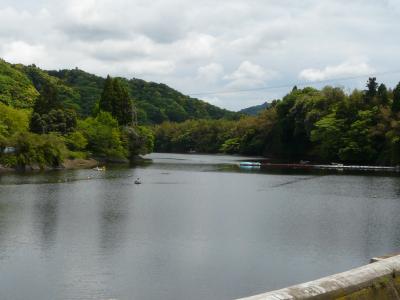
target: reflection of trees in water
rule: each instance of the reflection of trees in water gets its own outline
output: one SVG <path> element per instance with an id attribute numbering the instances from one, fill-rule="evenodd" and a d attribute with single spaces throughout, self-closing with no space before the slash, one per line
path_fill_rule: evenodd
<path id="1" fill-rule="evenodd" d="M 14 220 L 13 216 L 15 211 L 10 207 L 10 203 L 6 202 L 0 202 L 0 260 L 1 259 L 3 258 L 3 251 L 1 251 L 1 249 L 4 249 L 7 245 L 7 235 L 9 231 L 10 223 Z"/>
<path id="2" fill-rule="evenodd" d="M 104 192 L 102 202 L 101 213 L 100 228 L 101 236 L 100 247 L 105 251 L 109 253 L 120 247 L 126 238 L 125 233 L 127 223 L 128 215 L 128 200 L 127 202 L 129 196 L 125 193 L 130 192 L 125 189 L 121 189 L 119 192 L 115 192 L 114 188 L 112 193 Z"/>
<path id="3" fill-rule="evenodd" d="M 359 208 L 363 210 L 366 218 L 364 252 L 367 260 L 375 256 L 391 254 L 397 251 L 400 246 L 400 221 L 398 217 L 400 213 L 400 206 L 397 204 L 393 205 L 395 200 L 400 195 L 399 184 L 400 178 L 383 176 L 385 177 L 364 176 L 363 185 L 367 187 L 365 191 L 364 205 Z"/>
<path id="4" fill-rule="evenodd" d="M 38 227 L 38 237 L 43 250 L 48 250 L 55 242 L 55 237 L 57 230 L 58 211 L 59 201 L 59 184 L 49 186 L 47 185 L 42 186 L 38 186 L 37 192 L 35 196 L 36 197 L 34 210 L 35 222 Z"/>

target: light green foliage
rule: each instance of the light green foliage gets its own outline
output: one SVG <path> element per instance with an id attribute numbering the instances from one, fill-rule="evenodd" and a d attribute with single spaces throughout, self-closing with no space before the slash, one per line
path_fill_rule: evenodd
<path id="1" fill-rule="evenodd" d="M 331 113 L 315 123 L 315 129 L 311 133 L 311 141 L 317 143 L 317 151 L 321 157 L 326 160 L 338 160 L 338 152 L 342 144 L 342 140 L 341 136 L 344 128 L 344 120 L 337 119 L 335 113 Z"/>
<path id="2" fill-rule="evenodd" d="M 16 134 L 9 142 L 9 146 L 12 146 L 16 148 L 16 154 L 6 155 L 0 157 L 0 161 L 6 161 L 6 165 L 14 167 L 18 167 L 23 169 L 27 166 L 37 165 L 42 168 L 46 167 L 55 167 L 60 166 L 67 152 L 63 138 L 55 134 L 38 135 L 33 133 L 25 132 Z"/>
<path id="3" fill-rule="evenodd" d="M 18 132 L 25 132 L 28 130 L 29 118 L 30 114 L 28 110 L 18 109 L 8 106 L 0 102 L 0 135 L 5 137 L 9 137 Z"/>
<path id="4" fill-rule="evenodd" d="M 232 154 L 237 153 L 239 153 L 240 147 L 240 139 L 237 137 L 226 140 L 223 144 L 222 144 L 219 150 L 224 153 Z"/>
<path id="5" fill-rule="evenodd" d="M 36 98 L 37 98 L 39 94 L 29 79 L 19 68 L 5 62 L 4 60 L 0 59 L 0 102 L 9 105 L 16 107 L 23 108 L 32 107 Z"/>
<path id="6" fill-rule="evenodd" d="M 350 127 L 342 139 L 344 143 L 343 147 L 339 151 L 339 156 L 341 160 L 354 163 L 361 163 L 367 161 L 371 161 L 376 154 L 375 150 L 372 146 L 372 142 L 370 136 L 370 129 L 373 122 L 373 116 L 376 114 L 372 111 L 360 111 L 358 114 L 358 119 L 350 125 Z"/>
<path id="7" fill-rule="evenodd" d="M 74 151 L 81 151 L 85 149 L 87 147 L 88 143 L 87 139 L 85 137 L 82 132 L 78 131 L 76 131 L 69 134 L 65 137 L 66 145 L 67 143 L 68 148 Z"/>
<path id="8" fill-rule="evenodd" d="M 95 156 L 106 157 L 122 158 L 126 156 L 126 152 L 122 145 L 120 131 L 118 127 L 118 122 L 107 112 L 100 112 L 96 118 L 90 117 L 82 121 L 78 121 L 78 129 L 88 141 L 87 149 L 92 152 Z"/>

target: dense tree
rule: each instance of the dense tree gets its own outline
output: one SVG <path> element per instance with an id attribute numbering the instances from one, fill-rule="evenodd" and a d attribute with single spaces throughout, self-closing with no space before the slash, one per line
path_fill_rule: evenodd
<path id="1" fill-rule="evenodd" d="M 78 122 L 78 131 L 82 133 L 85 138 L 88 142 L 87 149 L 96 156 L 102 157 L 121 158 L 125 157 L 126 153 L 122 145 L 121 138 L 121 133 L 119 129 L 117 120 L 113 118 L 111 114 L 107 112 L 101 112 L 94 118 L 90 117 L 82 121 Z"/>
<path id="2" fill-rule="evenodd" d="M 75 129 L 77 122 L 77 117 L 76 112 L 72 110 L 53 109 L 47 114 L 43 114 L 41 115 L 33 111 L 30 123 L 30 131 L 41 134 L 52 132 L 58 132 L 62 134 L 66 134 L 71 132 Z"/>
<path id="3" fill-rule="evenodd" d="M 99 102 L 99 109 L 106 112 L 114 113 L 114 100 L 116 96 L 115 93 L 114 86 L 114 82 L 112 78 L 108 75 L 104 83 L 103 91 Z"/>
<path id="4" fill-rule="evenodd" d="M 125 127 L 122 132 L 122 140 L 125 148 L 128 154 L 129 161 L 134 161 L 139 155 L 149 153 L 153 151 L 154 145 L 154 136 L 151 130 L 143 126 L 138 126 L 132 127 Z"/>
<path id="5" fill-rule="evenodd" d="M 387 105 L 389 102 L 389 96 L 387 88 L 384 83 L 380 84 L 377 91 L 377 95 L 379 102 L 379 104 L 383 105 Z"/>
<path id="6" fill-rule="evenodd" d="M 29 122 L 29 111 L 24 109 L 17 109 L 6 105 L 0 102 L 0 135 L 6 137 L 10 137 L 16 133 L 25 132 L 28 130 Z"/>
<path id="7" fill-rule="evenodd" d="M 0 59 L 0 102 L 14 107 L 21 108 L 31 108 L 39 94 L 32 83 L 27 75 L 19 68 L 10 64 L 6 63 L 4 60 Z"/>
<path id="8" fill-rule="evenodd" d="M 120 125 L 127 125 L 133 123 L 133 102 L 126 87 L 125 87 L 120 79 L 114 79 L 113 85 L 116 97 L 115 100 L 113 110 L 113 114 L 118 121 Z"/>
<path id="9" fill-rule="evenodd" d="M 366 86 L 367 88 L 365 92 L 365 99 L 367 103 L 371 103 L 376 95 L 377 93 L 378 84 L 376 80 L 376 77 L 370 77 L 367 82 Z"/>
<path id="10" fill-rule="evenodd" d="M 119 125 L 125 125 L 132 124 L 133 120 L 132 117 L 132 109 L 133 103 L 131 99 L 128 91 L 126 87 L 122 84 L 121 80 L 117 78 L 113 79 L 109 76 L 108 76 L 104 84 L 104 88 L 99 102 L 99 109 L 106 112 L 110 112 L 118 121 Z"/>
<path id="11" fill-rule="evenodd" d="M 41 92 L 40 90 L 40 95 L 36 101 L 33 108 L 33 112 L 39 114 L 39 115 L 46 114 L 52 110 L 55 109 L 59 109 L 63 106 L 59 98 L 57 89 L 56 89 L 54 85 L 47 83 L 42 86 Z"/>
<path id="12" fill-rule="evenodd" d="M 396 113 L 400 111 L 400 83 L 398 83 L 394 89 L 393 92 L 393 98 L 392 107 L 392 111 Z"/>
<path id="13" fill-rule="evenodd" d="M 39 135 L 32 133 L 26 132 L 15 135 L 12 145 L 16 148 L 16 153 L 12 155 L 15 159 L 15 165 L 24 170 L 26 166 L 37 165 L 42 168 L 46 166 L 57 167 L 61 165 L 67 152 L 63 139 L 59 136 L 55 134 L 49 134 Z"/>

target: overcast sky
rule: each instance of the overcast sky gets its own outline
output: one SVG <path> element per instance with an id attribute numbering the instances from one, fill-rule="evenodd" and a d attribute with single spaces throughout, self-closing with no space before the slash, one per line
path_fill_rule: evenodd
<path id="1" fill-rule="evenodd" d="M 329 84 L 342 86 L 346 89 L 363 87 L 367 78 L 344 80 L 340 79 L 354 76 L 400 70 L 400 0 L 300 0 L 249 0 L 245 1 L 187 0 L 65 0 L 61 1 L 41 0 L 0 0 L 0 57 L 14 63 L 34 64 L 45 69 L 79 68 L 100 75 L 133 77 L 165 83 L 187 94 L 245 90 L 263 87 L 289 86 L 293 84 L 334 79 Z M 292 88 L 282 87 L 248 92 L 205 94 L 196 96 L 219 106 L 234 110 L 240 109 L 282 96 Z M 400 72 L 378 76 L 378 80 L 392 86 L 400 80 Z"/>

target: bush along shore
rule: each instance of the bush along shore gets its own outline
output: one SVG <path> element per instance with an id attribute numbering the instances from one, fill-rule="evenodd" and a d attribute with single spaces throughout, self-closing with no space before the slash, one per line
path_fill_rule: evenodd
<path id="1" fill-rule="evenodd" d="M 98 165 L 99 161 L 106 162 L 127 162 L 137 160 L 138 156 L 151 152 L 154 144 L 154 137 L 152 131 L 146 127 L 137 125 L 135 121 L 134 104 L 126 89 L 119 80 L 107 77 L 102 95 L 92 115 L 85 118 L 80 118 L 75 110 L 65 107 L 59 93 L 52 83 L 44 82 L 39 95 L 31 109 L 13 107 L 0 102 L 0 171 L 72 168 L 90 168 Z"/>

